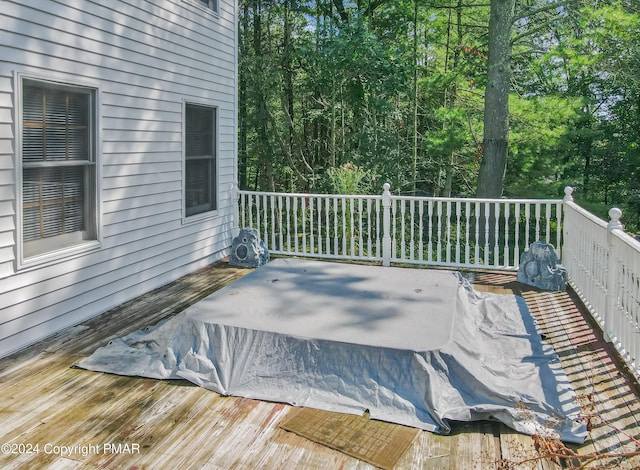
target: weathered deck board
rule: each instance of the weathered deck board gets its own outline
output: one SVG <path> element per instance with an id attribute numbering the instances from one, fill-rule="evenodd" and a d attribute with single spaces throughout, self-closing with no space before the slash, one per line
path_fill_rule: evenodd
<path id="1" fill-rule="evenodd" d="M 161 381 L 96 373 L 70 367 L 74 363 L 111 339 L 162 320 L 249 271 L 218 263 L 123 305 L 85 324 L 69 329 L 10 357 L 0 360 L 0 443 L 39 444 L 40 452 L 36 454 L 0 454 L 0 467 L 21 469 L 94 468 L 269 469 L 373 469 L 370 465 L 281 429 L 278 424 L 292 408 L 287 405 L 219 395 L 184 381 Z M 472 273 L 477 289 L 502 293 L 518 293 L 524 296 L 548 341 L 553 344 L 574 387 L 587 407 L 593 407 L 592 430 L 584 446 L 569 446 L 581 455 L 597 452 L 616 453 L 638 451 L 640 404 L 637 384 L 618 371 L 620 365 L 610 347 L 587 320 L 584 312 L 569 293 L 544 293 L 518 285 L 512 273 Z M 488 469 L 520 463 L 516 468 L 559 469 L 572 463 L 540 457 L 534 440 L 495 423 L 460 423 L 448 437 L 422 431 L 398 465 L 399 469 Z M 91 446 L 84 456 L 80 447 L 71 454 L 43 451 L 46 443 L 69 446 Z M 618 460 L 608 459 L 596 463 L 614 464 L 616 469 L 640 467 L 640 457 Z M 128 445 L 130 452 L 111 453 L 103 451 L 106 443 Z"/>

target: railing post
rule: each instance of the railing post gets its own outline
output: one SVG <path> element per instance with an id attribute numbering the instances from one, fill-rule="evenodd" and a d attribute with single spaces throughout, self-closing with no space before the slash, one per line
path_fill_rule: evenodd
<path id="1" fill-rule="evenodd" d="M 573 187 L 568 186 L 564 188 L 564 191 L 565 195 L 563 199 L 563 202 L 571 202 L 573 201 L 573 197 L 572 194 L 574 190 Z"/>
<path id="2" fill-rule="evenodd" d="M 232 202 L 234 205 L 232 225 L 232 238 L 238 235 L 240 228 L 240 207 L 239 209 L 240 202 L 239 189 L 236 183 L 231 183 L 231 188 L 230 190 Z"/>
<path id="3" fill-rule="evenodd" d="M 566 217 L 565 204 L 574 200 L 572 195 L 574 188 L 569 186 L 565 186 L 564 191 L 563 203 L 561 206 L 562 213 L 561 215 L 563 223 L 560 229 L 558 229 L 562 231 L 562 242 L 560 247 L 560 242 L 558 243 L 559 247 L 556 247 L 560 254 L 560 259 L 563 264 L 569 260 L 565 260 L 565 246 L 569 245 L 570 249 L 572 249 L 571 231 L 573 230 L 566 221 Z"/>
<path id="4" fill-rule="evenodd" d="M 391 203 L 390 184 L 386 182 L 383 186 L 382 202 L 383 212 L 383 225 L 382 248 L 382 264 L 386 267 L 390 266 L 391 252 Z"/>
<path id="5" fill-rule="evenodd" d="M 611 343 L 612 337 L 616 332 L 613 326 L 614 318 L 614 313 L 616 308 L 617 292 L 617 257 L 615 252 L 614 233 L 615 230 L 622 230 L 623 227 L 620 221 L 623 212 L 618 208 L 613 207 L 609 212 L 610 221 L 607 226 L 608 232 L 607 269 L 607 284 L 606 303 L 604 323 L 604 329 L 605 339 Z"/>

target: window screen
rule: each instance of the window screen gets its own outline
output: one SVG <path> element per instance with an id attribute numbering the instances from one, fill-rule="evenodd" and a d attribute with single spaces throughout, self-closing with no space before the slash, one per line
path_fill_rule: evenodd
<path id="1" fill-rule="evenodd" d="M 216 171 L 215 140 L 216 108 L 187 104 L 185 110 L 185 207 L 187 216 L 193 215 L 214 210 L 216 209 Z"/>
<path id="2" fill-rule="evenodd" d="M 93 192 L 95 177 L 95 167 L 93 145 L 92 112 L 93 92 L 29 81 L 25 81 L 23 86 L 22 115 L 22 225 L 25 256 L 28 256 L 63 247 L 95 236 L 95 196 Z"/>

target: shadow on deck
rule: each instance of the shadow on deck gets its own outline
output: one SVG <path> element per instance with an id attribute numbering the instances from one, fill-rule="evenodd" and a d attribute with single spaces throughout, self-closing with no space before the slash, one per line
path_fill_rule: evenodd
<path id="1" fill-rule="evenodd" d="M 164 381 L 108 375 L 72 368 L 72 364 L 108 341 L 144 327 L 176 313 L 248 272 L 220 262 L 125 304 L 90 321 L 64 331 L 21 352 L 0 360 L 0 445 L 0 468 L 146 468 L 217 469 L 244 468 L 365 469 L 370 465 L 279 428 L 279 424 L 293 407 L 287 405 L 234 397 L 225 397 L 183 381 Z M 396 468 L 408 469 L 530 468 L 535 469 L 564 468 L 584 465 L 595 468 L 640 468 L 640 396 L 637 383 L 633 380 L 572 292 L 550 293 L 519 285 L 512 273 L 467 272 L 476 290 L 523 295 L 547 339 L 554 347 L 582 405 L 591 430 L 584 445 L 567 448 L 556 443 L 521 435 L 502 425 L 490 422 L 460 423 L 448 437 L 421 431 Z"/>

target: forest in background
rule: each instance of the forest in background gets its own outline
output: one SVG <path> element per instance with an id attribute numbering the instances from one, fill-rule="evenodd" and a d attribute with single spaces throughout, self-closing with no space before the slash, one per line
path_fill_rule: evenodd
<path id="1" fill-rule="evenodd" d="M 239 183 L 242 189 L 294 192 L 359 192 L 380 193 L 383 182 L 390 182 L 393 193 L 429 196 L 476 196 L 481 164 L 493 157 L 483 131 L 494 123 L 491 103 L 485 103 L 488 79 L 490 17 L 497 5 L 507 9 L 506 35 L 509 58 L 506 86 L 508 97 L 508 123 L 507 162 L 503 181 L 495 181 L 503 197 L 562 198 L 565 185 L 574 187 L 576 201 L 605 219 L 610 206 L 622 207 L 627 231 L 640 230 L 640 4 L 635 0 L 304 0 L 241 0 L 239 38 Z"/>

